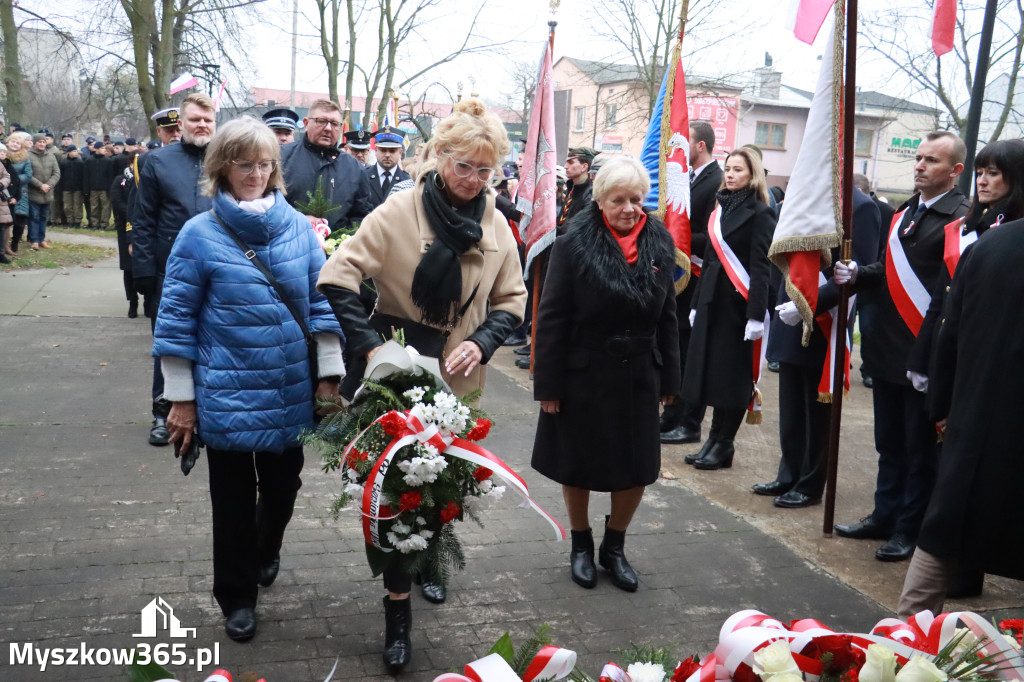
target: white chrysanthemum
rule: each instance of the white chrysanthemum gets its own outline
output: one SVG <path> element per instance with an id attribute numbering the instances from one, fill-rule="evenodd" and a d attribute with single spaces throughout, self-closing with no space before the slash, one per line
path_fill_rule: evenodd
<path id="1" fill-rule="evenodd" d="M 344 489 L 344 493 L 352 498 L 356 502 L 361 502 L 363 494 L 363 487 L 355 483 L 347 483 Z"/>
<path id="2" fill-rule="evenodd" d="M 481 494 L 486 494 L 492 489 L 494 485 L 492 480 L 488 478 L 478 483 L 477 486 Z"/>
<path id="3" fill-rule="evenodd" d="M 353 468 L 347 468 L 343 474 L 343 479 L 354 483 L 358 483 L 359 479 L 358 472 Z"/>
<path id="4" fill-rule="evenodd" d="M 411 487 L 417 487 L 435 481 L 439 473 L 447 467 L 447 460 L 440 456 L 416 456 L 407 460 L 403 460 L 398 463 L 399 469 L 404 472 L 403 481 Z"/>
<path id="5" fill-rule="evenodd" d="M 425 518 L 421 516 L 417 516 L 415 520 L 416 524 L 422 526 L 427 524 L 427 522 Z"/>
<path id="6" fill-rule="evenodd" d="M 402 394 L 411 400 L 415 403 L 417 403 L 421 401 L 425 395 L 425 391 L 423 387 L 413 387 Z"/>
<path id="7" fill-rule="evenodd" d="M 663 682 L 666 674 L 662 665 L 654 663 L 631 663 L 626 670 L 632 682 Z"/>
<path id="8" fill-rule="evenodd" d="M 387 535 L 389 542 L 401 553 L 406 554 L 426 549 L 427 545 L 427 539 L 421 535 L 413 534 L 404 539 L 400 539 L 394 533 L 390 532 Z"/>
<path id="9" fill-rule="evenodd" d="M 397 534 L 402 535 L 408 535 L 413 529 L 408 525 L 398 521 L 396 521 L 392 526 L 392 531 Z"/>

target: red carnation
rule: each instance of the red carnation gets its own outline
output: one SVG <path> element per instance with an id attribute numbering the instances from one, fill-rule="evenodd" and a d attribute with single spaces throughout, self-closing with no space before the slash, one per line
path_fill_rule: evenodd
<path id="1" fill-rule="evenodd" d="M 402 494 L 399 501 L 399 509 L 403 512 L 415 509 L 422 503 L 422 495 L 419 491 L 413 490 Z"/>
<path id="2" fill-rule="evenodd" d="M 396 411 L 390 411 L 383 416 L 380 421 L 382 427 L 386 434 L 393 438 L 397 438 L 405 435 L 408 429 L 405 419 Z"/>
<path id="3" fill-rule="evenodd" d="M 466 436 L 466 439 L 472 441 L 480 441 L 486 438 L 489 433 L 492 423 L 489 419 L 478 419 L 475 425 Z"/>
<path id="4" fill-rule="evenodd" d="M 859 668 L 851 668 L 842 674 L 840 678 L 840 682 L 859 682 Z"/>
<path id="5" fill-rule="evenodd" d="M 458 517 L 461 512 L 461 508 L 453 501 L 449 502 L 441 509 L 440 516 L 442 523 L 448 523 Z"/>
<path id="6" fill-rule="evenodd" d="M 393 515 L 393 511 L 388 505 L 382 505 L 379 507 L 378 514 L 381 517 L 389 517 Z"/>
<path id="7" fill-rule="evenodd" d="M 865 662 L 864 650 L 854 646 L 852 637 L 848 635 L 828 635 L 815 638 L 801 653 L 806 656 L 825 663 L 825 655 L 829 654 L 823 673 L 829 675 L 841 675 L 851 669 L 859 669 Z"/>
<path id="8" fill-rule="evenodd" d="M 475 470 L 473 474 L 474 479 L 478 482 L 481 482 L 488 479 L 493 475 L 493 471 L 485 467 L 479 466 Z"/>
<path id="9" fill-rule="evenodd" d="M 674 671 L 672 676 L 670 682 L 685 682 L 694 673 L 700 669 L 700 665 L 695 656 L 692 656 L 687 659 L 681 661 Z"/>

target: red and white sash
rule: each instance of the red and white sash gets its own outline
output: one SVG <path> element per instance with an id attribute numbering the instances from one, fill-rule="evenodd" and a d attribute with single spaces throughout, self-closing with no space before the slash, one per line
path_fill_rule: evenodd
<path id="1" fill-rule="evenodd" d="M 931 297 L 927 288 L 920 280 L 910 265 L 899 237 L 899 226 L 907 209 L 894 215 L 889 233 L 885 265 L 886 279 L 889 292 L 899 314 L 916 338 L 922 325 Z"/>
<path id="2" fill-rule="evenodd" d="M 815 318 L 828 343 L 828 345 L 821 377 L 818 388 L 818 402 L 831 402 L 834 391 L 834 358 L 838 351 L 838 338 L 836 321 L 838 309 L 838 304 Z M 845 339 L 844 391 L 848 391 L 850 386 L 851 342 L 849 331 L 846 332 Z M 848 300 L 847 309 L 849 321 L 849 313 L 854 307 L 856 295 L 851 295 Z M 827 280 L 823 273 L 819 273 L 819 286 L 825 284 Z"/>
<path id="3" fill-rule="evenodd" d="M 949 275 L 952 279 L 960 257 L 967 247 L 978 239 L 978 232 L 973 230 L 965 234 L 962 229 L 966 218 L 959 218 L 945 226 L 944 259 Z"/>
<path id="4" fill-rule="evenodd" d="M 744 299 L 749 300 L 750 277 L 738 257 L 722 236 L 721 217 L 721 207 L 717 205 L 709 221 L 709 235 L 713 247 L 727 275 L 734 286 Z M 759 383 L 765 363 L 770 323 L 770 317 L 766 311 L 763 322 L 764 326 L 763 337 L 754 341 L 752 357 L 753 367 L 753 384 L 752 395 L 748 410 L 748 423 L 760 423 L 761 397 Z"/>

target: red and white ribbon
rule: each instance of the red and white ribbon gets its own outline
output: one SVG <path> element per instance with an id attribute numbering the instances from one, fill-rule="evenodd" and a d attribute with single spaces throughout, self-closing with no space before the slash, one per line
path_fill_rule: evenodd
<path id="1" fill-rule="evenodd" d="M 823 396 L 831 396 L 834 392 L 834 358 L 838 352 L 838 331 L 835 324 L 837 319 L 838 305 L 816 317 L 816 321 L 825 337 L 828 341 L 828 345 L 821 377 L 818 388 L 819 399 L 828 399 Z M 843 384 L 845 392 L 849 390 L 850 384 L 851 342 L 849 328 L 844 336 L 845 346 L 845 359 Z M 847 307 L 847 320 L 855 304 L 856 294 L 849 296 Z M 819 273 L 819 287 L 827 282 L 823 273 Z"/>
<path id="2" fill-rule="evenodd" d="M 475 443 L 439 431 L 435 425 L 426 422 L 421 407 L 417 406 L 406 413 L 392 412 L 404 421 L 408 433 L 394 438 L 385 448 L 372 467 L 364 488 L 362 507 L 364 538 L 369 545 L 388 551 L 380 539 L 379 521 L 396 518 L 398 514 L 391 516 L 381 516 L 383 484 L 394 455 L 404 447 L 418 443 L 431 445 L 444 455 L 459 458 L 489 469 L 523 497 L 525 504 L 541 515 L 552 527 L 558 540 L 565 540 L 567 535 L 563 527 L 531 498 L 526 482 L 508 465 L 495 455 Z M 343 456 L 347 456 L 361 437 L 362 433 L 346 447 Z M 376 419 L 374 424 L 385 418 L 387 414 Z"/>
<path id="3" fill-rule="evenodd" d="M 327 220 L 323 218 L 320 218 L 309 216 L 311 227 L 317 238 L 322 249 L 325 246 L 326 240 L 331 233 L 331 229 Z"/>
<path id="4" fill-rule="evenodd" d="M 919 334 L 930 301 L 930 293 L 917 276 L 909 262 L 899 237 L 899 226 L 907 208 L 894 216 L 890 229 L 887 246 L 885 267 L 887 287 L 898 313 L 915 337 Z"/>
<path id="5" fill-rule="evenodd" d="M 949 274 L 952 279 L 960 258 L 967 247 L 978 239 L 978 232 L 973 230 L 964 234 L 963 227 L 966 218 L 960 218 L 950 223 L 945 226 L 944 259 Z"/>
<path id="6" fill-rule="evenodd" d="M 218 669 L 208 676 L 204 682 L 232 682 L 231 674 L 227 670 Z"/>
<path id="7" fill-rule="evenodd" d="M 446 673 L 434 678 L 433 682 L 532 682 L 536 680 L 560 680 L 566 678 L 576 666 L 577 654 L 573 651 L 552 646 L 546 646 L 541 649 L 527 668 L 522 679 L 518 676 L 505 659 L 496 652 L 465 665 L 464 674 Z"/>
<path id="8" fill-rule="evenodd" d="M 609 662 L 604 665 L 600 674 L 598 682 L 633 682 L 628 673 L 615 663 Z"/>

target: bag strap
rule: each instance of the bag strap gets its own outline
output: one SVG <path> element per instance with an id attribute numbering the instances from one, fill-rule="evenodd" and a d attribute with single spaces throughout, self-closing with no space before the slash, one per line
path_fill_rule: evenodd
<path id="1" fill-rule="evenodd" d="M 300 327 L 307 345 L 312 347 L 314 340 L 304 320 L 280 286 L 270 270 L 257 256 L 254 250 L 248 247 L 238 235 L 222 221 L 215 211 L 210 209 L 210 213 L 224 231 L 236 244 L 242 250 L 245 257 L 260 271 L 288 309 Z"/>

